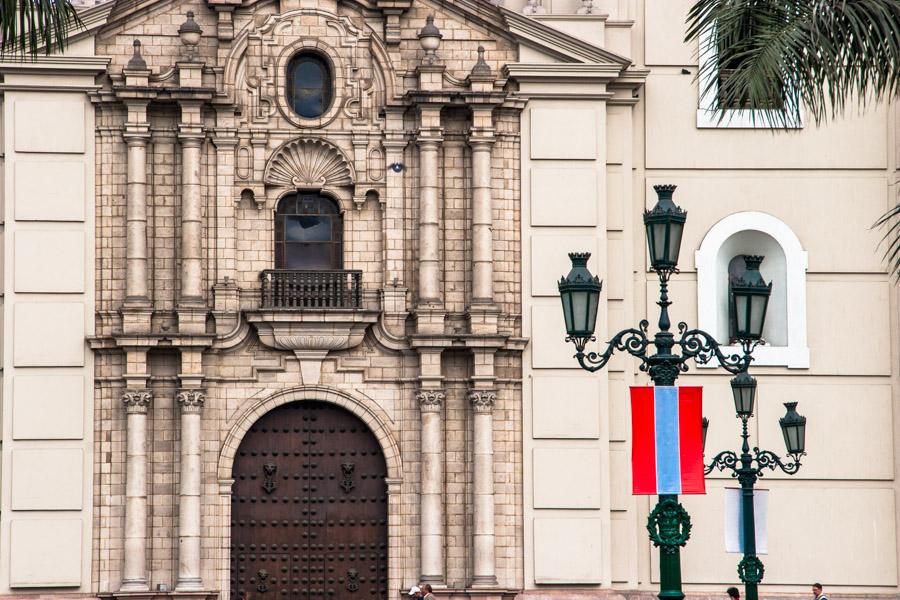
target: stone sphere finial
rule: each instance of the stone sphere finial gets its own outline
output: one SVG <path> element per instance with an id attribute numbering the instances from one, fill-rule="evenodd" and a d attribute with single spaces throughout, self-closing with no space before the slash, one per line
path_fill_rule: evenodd
<path id="1" fill-rule="evenodd" d="M 436 52 L 440 45 L 440 42 L 443 36 L 438 28 L 434 24 L 434 15 L 428 15 L 426 19 L 426 24 L 419 32 L 417 36 L 420 42 L 421 47 L 425 50 L 425 57 L 424 62 L 427 64 L 434 64 L 436 61 Z"/>

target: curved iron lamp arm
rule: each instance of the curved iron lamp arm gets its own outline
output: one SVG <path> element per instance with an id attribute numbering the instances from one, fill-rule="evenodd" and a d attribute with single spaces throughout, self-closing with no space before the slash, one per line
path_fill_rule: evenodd
<path id="1" fill-rule="evenodd" d="M 763 473 L 763 469 L 769 469 L 774 471 L 776 467 L 781 469 L 785 474 L 792 475 L 798 472 L 801 464 L 798 456 L 793 456 L 791 462 L 785 462 L 778 456 L 772 452 L 767 450 L 761 450 L 755 447 L 753 451 L 755 455 L 754 460 L 757 466 L 757 472 L 760 477 Z"/>
<path id="2" fill-rule="evenodd" d="M 737 464 L 739 459 L 735 452 L 729 450 L 721 452 L 714 457 L 709 465 L 704 466 L 704 474 L 708 475 L 715 469 L 722 471 L 728 470 L 732 471 L 732 477 L 736 477 Z"/>
<path id="3" fill-rule="evenodd" d="M 575 356 L 582 368 L 590 372 L 598 371 L 606 365 L 616 351 L 626 352 L 646 362 L 646 350 L 650 343 L 646 333 L 650 323 L 646 320 L 642 320 L 639 325 L 640 329 L 629 328 L 618 332 L 610 341 L 605 351 L 599 354 L 595 352 L 583 353 L 584 344 L 579 345 L 574 338 L 567 338 L 566 341 L 576 341 L 576 352 Z"/>
<path id="4" fill-rule="evenodd" d="M 753 358 L 751 354 L 753 350 L 760 342 L 756 341 L 741 341 L 743 355 L 735 354 L 727 355 L 722 352 L 721 345 L 708 333 L 699 329 L 688 329 L 688 325 L 684 322 L 679 322 L 678 327 L 681 336 L 677 343 L 680 347 L 684 358 L 695 358 L 699 364 L 705 364 L 710 362 L 714 356 L 723 368 L 730 373 L 737 374 L 747 370 Z"/>

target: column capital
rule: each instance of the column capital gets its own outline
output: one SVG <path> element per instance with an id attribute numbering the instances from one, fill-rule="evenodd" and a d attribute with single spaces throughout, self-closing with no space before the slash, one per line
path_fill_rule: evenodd
<path id="1" fill-rule="evenodd" d="M 205 136 L 201 127 L 188 126 L 190 127 L 181 126 L 177 137 L 182 147 L 199 147 L 204 140 Z"/>
<path id="2" fill-rule="evenodd" d="M 137 146 L 146 146 L 150 139 L 149 125 L 127 125 L 122 135 L 126 144 L 128 147 Z"/>
<path id="3" fill-rule="evenodd" d="M 146 414 L 151 403 L 153 395 L 151 391 L 146 390 L 126 390 L 123 394 L 122 401 L 128 414 Z"/>
<path id="4" fill-rule="evenodd" d="M 417 392 L 416 397 L 422 412 L 439 412 L 446 397 L 445 392 L 439 389 L 422 389 Z"/>
<path id="5" fill-rule="evenodd" d="M 488 413 L 492 412 L 496 401 L 496 391 L 491 389 L 478 389 L 472 390 L 468 393 L 468 399 L 476 413 Z"/>
<path id="6" fill-rule="evenodd" d="M 195 389 L 181 390 L 177 395 L 176 398 L 177 403 L 181 406 L 182 412 L 189 413 L 199 413 L 205 403 L 205 394 L 203 391 Z"/>
<path id="7" fill-rule="evenodd" d="M 424 129 L 425 128 L 418 130 L 415 141 L 419 147 L 436 147 L 443 142 L 443 132 L 442 128 L 434 128 Z"/>

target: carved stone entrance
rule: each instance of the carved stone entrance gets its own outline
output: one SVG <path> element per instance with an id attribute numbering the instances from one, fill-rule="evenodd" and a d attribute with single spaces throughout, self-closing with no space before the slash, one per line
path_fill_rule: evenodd
<path id="1" fill-rule="evenodd" d="M 339 406 L 323 402 L 303 401 L 282 405 L 260 418 L 245 435 L 234 460 L 231 535 L 231 599 L 256 600 L 382 600 L 387 598 L 387 520 L 386 465 L 378 440 L 359 418 Z"/>

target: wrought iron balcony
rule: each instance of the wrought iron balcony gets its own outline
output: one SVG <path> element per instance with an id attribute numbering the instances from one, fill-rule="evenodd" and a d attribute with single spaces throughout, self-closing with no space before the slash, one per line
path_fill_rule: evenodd
<path id="1" fill-rule="evenodd" d="M 299 270 L 273 269 L 260 272 L 261 292 L 261 309 L 362 309 L 362 272 L 358 270 Z"/>

